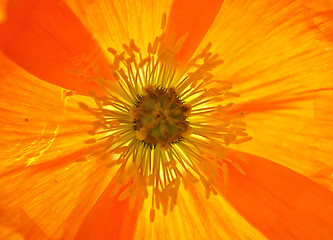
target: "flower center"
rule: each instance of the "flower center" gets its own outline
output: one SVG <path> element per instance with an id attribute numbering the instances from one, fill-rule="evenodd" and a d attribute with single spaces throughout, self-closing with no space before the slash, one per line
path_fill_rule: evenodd
<path id="1" fill-rule="evenodd" d="M 114 191 L 115 195 L 123 185 L 127 187 L 119 194 L 119 199 L 130 198 L 130 203 L 133 207 L 137 199 L 150 198 L 151 206 L 150 220 L 154 220 L 155 210 L 162 208 L 165 214 L 177 204 L 177 192 L 182 183 L 185 188 L 191 183 L 201 182 L 205 189 L 206 196 L 209 197 L 211 193 L 216 194 L 218 172 L 223 172 L 225 185 L 227 182 L 227 170 L 229 165 L 242 172 L 241 168 L 227 156 L 233 151 L 227 147 L 231 144 L 239 144 L 253 139 L 246 133 L 246 124 L 240 119 L 246 115 L 242 112 L 230 113 L 233 103 L 229 100 L 240 95 L 231 91 L 231 82 L 215 79 L 212 70 L 223 62 L 217 55 L 210 52 L 211 44 L 207 45 L 202 51 L 188 62 L 180 67 L 175 61 L 175 57 L 186 38 L 182 37 L 174 43 L 173 37 L 166 37 L 165 30 L 165 14 L 162 21 L 162 34 L 149 44 L 146 52 L 141 51 L 132 39 L 128 45 L 124 44 L 123 51 L 119 52 L 111 48 L 107 49 L 113 55 L 113 61 L 109 66 L 114 74 L 115 80 L 109 80 L 99 76 L 89 76 L 89 79 L 99 82 L 104 89 L 107 96 L 101 98 L 93 96 L 97 107 L 89 107 L 81 102 L 80 106 L 94 115 L 97 119 L 90 134 L 95 137 L 85 143 L 99 143 L 101 147 L 90 155 L 110 160 L 109 167 L 119 165 L 116 179 L 118 184 Z"/>
<path id="2" fill-rule="evenodd" d="M 169 149 L 169 145 L 178 141 L 187 136 L 191 133 L 191 128 L 187 119 L 190 114 L 191 108 L 183 103 L 176 94 L 176 88 L 171 88 L 167 89 L 161 88 L 155 88 L 151 85 L 149 85 L 143 89 L 144 95 L 139 100 L 136 106 L 132 107 L 130 111 L 131 118 L 133 119 L 136 136 L 138 140 L 141 140 L 152 148 L 157 146 L 158 149 L 163 150 Z"/>

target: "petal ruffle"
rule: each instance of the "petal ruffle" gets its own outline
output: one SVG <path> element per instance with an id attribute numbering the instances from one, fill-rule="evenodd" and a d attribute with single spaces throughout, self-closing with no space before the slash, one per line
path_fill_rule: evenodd
<path id="1" fill-rule="evenodd" d="M 289 169 L 265 159 L 245 153 L 237 153 L 230 156 L 232 160 L 239 164 L 241 168 L 246 172 L 244 176 L 234 167 L 230 166 L 228 172 L 228 186 L 224 189 L 223 182 L 223 177 L 219 180 L 220 185 L 219 189 L 221 193 L 237 211 L 255 227 L 270 239 L 332 239 L 333 235 L 333 193 L 303 176 Z M 243 162 L 237 156 L 247 159 L 248 163 Z"/>
<path id="2" fill-rule="evenodd" d="M 260 1 L 250 2 L 239 0 L 237 1 L 225 1 L 214 23 L 199 48 L 204 48 L 208 42 L 212 42 L 212 52 L 220 55 L 225 63 L 213 70 L 217 79 L 233 82 L 235 91 L 241 94 L 241 97 L 232 99 L 235 104 L 234 111 L 246 111 L 250 113 L 245 120 L 248 124 L 247 129 L 253 140 L 246 144 L 240 144 L 237 149 L 270 159 L 309 177 L 331 189 L 333 161 L 331 157 L 333 148 L 332 147 L 333 124 L 331 120 L 333 95 L 333 49 L 332 38 L 329 31 L 323 30 L 333 28 L 333 18 L 314 18 L 314 16 L 324 16 L 321 1 L 310 4 L 304 5 L 304 1 Z M 332 12 L 332 8 L 328 8 L 325 13 Z"/>
<path id="3" fill-rule="evenodd" d="M 9 1 L 7 8 L 7 18 L 5 22 L 0 25 L 0 33 L 1 37 L 0 44 L 1 50 L 11 59 L 32 74 L 46 81 L 82 94 L 87 94 L 92 91 L 100 95 L 104 93 L 100 88 L 97 83 L 87 81 L 85 76 L 77 74 L 83 72 L 89 74 L 94 74 L 94 65 L 99 66 L 99 70 L 103 77 L 113 79 L 111 72 L 107 67 L 107 61 L 101 50 L 92 36 L 66 5 L 60 1 L 37 1 L 31 0 L 25 1 L 21 0 L 19 1 Z"/>

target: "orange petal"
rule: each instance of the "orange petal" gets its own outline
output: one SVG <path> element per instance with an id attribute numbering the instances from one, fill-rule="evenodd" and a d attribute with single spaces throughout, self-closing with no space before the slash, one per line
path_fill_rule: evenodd
<path id="1" fill-rule="evenodd" d="M 233 154 L 230 156 L 232 160 L 238 163 L 245 172 L 244 176 L 231 165 L 228 170 L 229 178 L 227 187 L 223 188 L 223 176 L 219 182 L 220 186 L 219 189 L 222 194 L 238 212 L 254 226 L 270 239 L 331 239 L 333 235 L 333 193 L 303 176 L 289 169 L 265 159 L 245 153 L 236 153 L 240 154 L 250 162 L 244 163 L 238 159 L 237 155 Z"/>
<path id="2" fill-rule="evenodd" d="M 331 23 L 332 19 L 333 11 L 333 2 L 330 0 L 320 0 L 316 1 L 305 1 L 305 6 L 309 9 L 310 15 L 313 21 L 313 22 L 321 32 L 327 39 L 333 40 L 333 27 Z"/>
<path id="3" fill-rule="evenodd" d="M 333 161 L 331 157 L 333 153 L 332 143 L 333 125 L 332 120 L 333 82 L 333 39 L 330 31 L 333 27 L 333 17 L 327 17 L 327 13 L 332 13 L 332 7 L 325 1 L 259 1 L 251 2 L 240 0 L 236 1 L 225 1 L 217 17 L 198 49 L 204 48 L 208 42 L 212 42 L 212 52 L 218 54 L 225 62 L 214 70 L 214 74 L 217 79 L 233 82 L 233 91 L 240 93 L 242 97 L 231 99 L 235 104 L 234 110 L 250 112 L 245 119 L 249 133 L 254 139 L 248 143 L 238 145 L 237 149 L 267 158 L 292 169 L 331 189 Z"/>
<path id="4" fill-rule="evenodd" d="M 85 97 L 75 95 L 66 97 L 66 91 L 61 88 L 40 80 L 28 73 L 0 54 L 0 72 L 1 76 L 0 103 L 0 203 L 1 219 L 5 219 L 7 224 L 0 222 L 0 229 L 3 228 L 14 236 L 21 236 L 34 239 L 45 238 L 58 238 L 65 233 L 67 239 L 71 239 L 86 215 L 108 183 L 114 172 L 105 166 L 106 162 L 98 161 L 94 159 L 84 162 L 74 162 L 78 159 L 86 157 L 92 150 L 84 142 L 89 135 L 84 132 L 91 129 L 91 123 L 94 118 L 78 107 L 77 101 L 84 101 L 89 104 L 91 100 Z M 56 211 L 57 217 L 53 216 Z"/>
<path id="5" fill-rule="evenodd" d="M 0 77 L 1 81 L 0 96 L 0 157 L 1 161 L 0 168 L 0 174 L 6 172 L 19 168 L 24 168 L 27 166 L 48 162 L 59 157 L 64 156 L 89 147 L 83 142 L 91 137 L 87 131 L 92 129 L 92 123 L 96 119 L 78 106 L 78 101 L 82 101 L 92 105 L 93 100 L 87 97 L 75 95 L 71 96 L 65 96 L 68 91 L 38 79 L 25 71 L 0 53 Z"/>
<path id="6" fill-rule="evenodd" d="M 136 239 L 159 239 L 163 240 L 172 239 L 254 239 L 258 240 L 262 239 L 266 239 L 260 232 L 252 226 L 224 199 L 220 196 L 212 196 L 207 200 L 205 196 L 205 190 L 203 186 L 199 184 L 190 184 L 188 189 L 184 189 L 182 184 L 178 192 L 177 203 L 173 210 L 168 212 L 165 216 L 162 209 L 156 210 L 154 223 L 150 223 L 150 218 L 151 198 L 146 201 L 140 214 L 138 220 L 138 225 L 135 233 Z"/>
<path id="7" fill-rule="evenodd" d="M 114 196 L 112 198 L 112 191 L 117 187 L 117 174 L 115 176 L 93 207 L 81 225 L 77 234 L 75 237 L 76 240 L 112 239 L 133 239 L 134 233 L 137 223 L 137 218 L 139 213 L 138 208 L 138 201 L 131 210 L 129 197 L 121 201 L 119 199 L 124 187 Z"/>
<path id="8" fill-rule="evenodd" d="M 9 210 L 7 207 L 0 206 L 0 239 L 13 239 L 17 240 L 32 239 L 47 239 L 46 235 L 39 227 L 21 208 Z"/>
<path id="9" fill-rule="evenodd" d="M 257 104 L 249 105 L 245 109 L 254 112 L 246 117 L 247 128 L 249 135 L 253 137 L 253 140 L 245 144 L 238 145 L 236 149 L 268 158 L 274 161 L 290 168 L 306 176 L 332 190 L 333 162 L 332 157 L 333 151 L 332 147 L 333 139 L 332 105 L 333 99 L 332 90 L 324 90 L 304 95 L 297 101 L 288 101 L 270 100 L 272 104 L 267 104 L 267 102 L 258 102 Z M 268 113 L 269 108 L 271 109 Z"/>
<path id="10" fill-rule="evenodd" d="M 82 94 L 87 94 L 92 91 L 100 95 L 103 93 L 97 83 L 93 82 L 88 82 L 84 76 L 70 72 L 81 71 L 89 74 L 93 74 L 93 65 L 97 63 L 100 72 L 103 76 L 112 79 L 112 76 L 107 67 L 107 61 L 101 50 L 92 36 L 84 27 L 71 11 L 64 3 L 57 1 L 36 1 L 32 0 L 26 1 L 21 0 L 9 2 L 7 8 L 7 18 L 5 22 L 0 25 L 0 36 L 1 34 L 0 46 L 3 52 L 10 58 L 25 69 L 34 75 L 46 81 Z"/>
<path id="11" fill-rule="evenodd" d="M 1 189 L 0 198 L 0 204 L 5 214 L 13 214 L 15 217 L 10 226 L 19 232 L 21 224 L 27 224 L 26 216 L 28 216 L 48 238 L 65 239 L 72 239 L 85 217 L 107 185 L 113 175 L 111 170 L 99 161 L 95 160 L 73 163 L 74 159 L 72 159 L 72 163 L 60 168 L 50 168 L 35 166 L 31 166 L 8 175 L 1 177 L 0 182 Z M 26 230 L 39 234 L 32 228 Z M 24 211 L 24 215 L 20 214 L 20 211 Z"/>
<path id="12" fill-rule="evenodd" d="M 241 94 L 241 98 L 235 99 L 235 103 L 245 103 L 266 98 L 279 100 L 293 97 L 303 91 L 327 88 L 333 87 L 331 82 L 333 65 L 332 41 L 321 28 L 333 28 L 333 19 L 329 18 L 313 21 L 313 17 L 322 14 L 323 3 L 318 5 L 317 1 L 310 4 L 313 8 L 309 8 L 303 1 L 256 1 L 251 4 L 245 1 L 225 1 L 213 24 L 199 47 L 198 52 L 210 42 L 213 44 L 211 49 L 213 53 L 217 53 L 225 62 L 214 69 L 215 78 L 230 81 L 234 84 L 234 90 Z M 328 8 L 325 12 L 330 12 L 333 8 Z M 320 7 L 321 11 L 316 8 Z"/>
<path id="13" fill-rule="evenodd" d="M 223 2 L 223 0 L 209 0 L 205 1 L 197 0 L 196 1 L 190 0 L 174 0 L 171 8 L 168 21 L 167 26 L 166 34 L 170 36 L 172 33 L 176 34 L 176 40 L 184 35 L 189 34 L 183 45 L 183 47 L 176 57 L 176 60 L 180 62 L 186 62 L 192 55 L 195 51 L 208 30 L 211 26 L 215 18 L 218 13 Z"/>
<path id="14" fill-rule="evenodd" d="M 213 70 L 216 78 L 230 81 L 234 83 L 234 90 L 242 94 L 240 101 L 244 102 L 279 94 L 281 98 L 305 90 L 329 87 L 329 80 L 332 76 L 332 39 L 319 29 L 325 26 L 329 28 L 333 27 L 333 19 L 329 18 L 314 22 L 312 16 L 320 14 L 319 10 L 307 8 L 303 1 L 256 1 L 250 4 L 246 1 L 241 0 L 237 1 L 225 1 L 213 24 L 199 47 L 198 52 L 212 41 L 212 52 L 218 54 L 225 62 Z M 316 6 L 317 1 L 312 4 Z"/>
<path id="15" fill-rule="evenodd" d="M 133 37 L 137 46 L 142 50 L 146 50 L 148 43 L 153 42 L 155 38 L 161 34 L 160 24 L 163 13 L 168 13 L 171 6 L 172 0 L 161 0 L 157 1 L 153 0 L 134 0 L 118 1 L 100 0 L 96 1 L 86 0 L 79 1 L 73 0 L 66 0 L 66 1 L 73 11 L 88 30 L 93 33 L 101 47 L 106 51 L 110 46 L 119 52 L 123 51 L 122 44 L 128 44 Z"/>
<path id="16" fill-rule="evenodd" d="M 7 18 L 5 9 L 6 8 L 7 0 L 2 0 L 4 1 L 0 1 L 0 25 L 4 20 L 5 22 L 6 16 Z"/>

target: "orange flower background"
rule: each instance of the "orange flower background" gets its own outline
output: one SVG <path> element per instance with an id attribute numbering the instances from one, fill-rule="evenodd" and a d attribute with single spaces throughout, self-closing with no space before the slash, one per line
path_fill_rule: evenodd
<path id="1" fill-rule="evenodd" d="M 333 119 L 333 5 L 332 1 L 253 1 L 233 0 L 221 1 L 211 0 L 203 1 L 175 0 L 155 1 L 151 0 L 137 1 L 27 1 L 18 0 L 1 2 L 0 21 L 1 72 L 0 107 L 0 239 L 9 239 L 333 239 Z M 186 191 L 182 185 L 178 193 L 177 206 L 165 216 L 157 211 L 154 222 L 150 221 L 150 204 L 146 200 L 141 211 L 137 201 L 131 209 L 129 198 L 119 199 L 121 193 L 111 194 L 116 186 L 117 169 L 106 167 L 107 163 L 98 158 L 82 161 L 95 146 L 83 143 L 91 136 L 87 134 L 96 118 L 78 107 L 78 101 L 94 107 L 94 99 L 87 93 L 104 94 L 97 84 L 69 71 L 79 69 L 94 75 L 93 62 L 105 78 L 114 78 L 108 66 L 111 59 L 108 47 L 122 51 L 122 45 L 133 39 L 142 50 L 160 34 L 160 21 L 164 12 L 167 16 L 166 31 L 180 36 L 189 34 L 176 58 L 182 65 L 212 42 L 211 52 L 219 54 L 224 63 L 213 69 L 214 78 L 232 82 L 234 90 L 242 96 L 235 98 L 233 112 L 246 111 L 247 130 L 253 141 L 230 146 L 236 153 L 241 152 L 248 162 L 241 161 L 234 155 L 229 157 L 244 169 L 244 174 L 232 167 L 228 167 L 228 187 L 224 187 L 223 174 L 219 172 L 218 195 L 206 199 L 204 188 L 199 184 L 189 185 Z"/>

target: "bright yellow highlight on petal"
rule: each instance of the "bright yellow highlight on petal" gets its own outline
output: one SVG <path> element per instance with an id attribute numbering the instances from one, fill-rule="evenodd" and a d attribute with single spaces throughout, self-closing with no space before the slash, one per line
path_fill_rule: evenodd
<path id="1" fill-rule="evenodd" d="M 174 35 L 167 38 L 164 32 L 166 17 L 164 14 L 161 26 L 163 31 L 161 36 L 155 38 L 153 43 L 148 44 L 147 53 L 143 54 L 132 39 L 129 45 L 122 44 L 124 51 L 120 53 L 113 49 L 109 48 L 109 52 L 113 55 L 113 62 L 110 66 L 117 81 L 106 80 L 101 77 L 93 77 L 89 80 L 98 81 L 108 95 L 101 98 L 94 96 L 98 108 L 91 108 L 80 102 L 81 107 L 95 116 L 99 120 L 94 123 L 94 128 L 90 133 L 95 137 L 85 142 L 90 143 L 104 141 L 104 148 L 93 154 L 99 154 L 103 156 L 114 155 L 114 159 L 108 166 L 120 165 L 118 179 L 119 186 L 115 189 L 114 194 L 118 192 L 121 186 L 127 186 L 119 198 L 130 197 L 132 206 L 137 198 L 142 197 L 146 198 L 150 195 L 152 200 L 150 218 L 153 222 L 156 209 L 163 208 L 164 215 L 176 205 L 179 186 L 182 182 L 186 188 L 189 183 L 201 182 L 205 188 L 207 199 L 212 192 L 216 196 L 216 180 L 218 167 L 222 169 L 225 175 L 225 183 L 227 174 L 226 163 L 229 151 L 226 146 L 232 143 L 236 144 L 251 140 L 245 131 L 245 123 L 240 120 L 246 113 L 229 114 L 229 110 L 232 106 L 230 99 L 240 95 L 230 91 L 232 87 L 229 82 L 216 80 L 211 72 L 215 67 L 223 63 L 216 54 L 210 52 L 211 43 L 181 69 L 174 59 L 175 55 L 181 48 L 186 36 L 182 37 L 174 44 Z"/>

